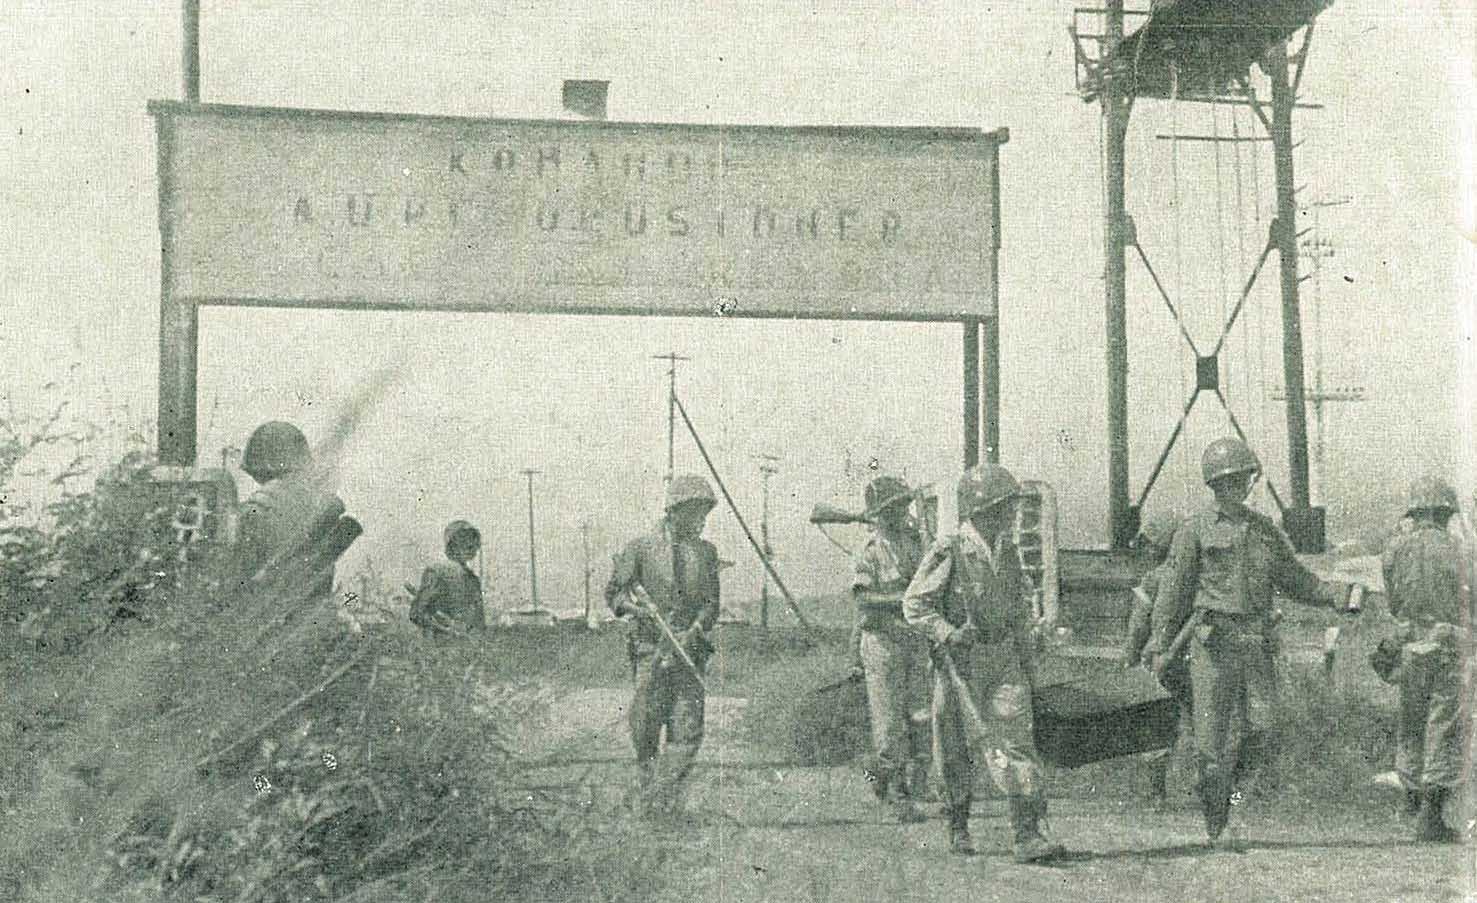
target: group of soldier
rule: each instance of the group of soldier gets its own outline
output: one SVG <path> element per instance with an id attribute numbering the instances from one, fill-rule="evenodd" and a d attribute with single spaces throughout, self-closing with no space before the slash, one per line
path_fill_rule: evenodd
<path id="1" fill-rule="evenodd" d="M 867 692 L 873 745 L 866 772 L 873 791 L 903 823 L 921 821 L 933 773 L 943 797 L 950 851 L 967 856 L 975 850 L 969 827 L 978 760 L 1007 799 L 1011 852 L 1018 863 L 1047 863 L 1065 850 L 1047 837 L 1047 775 L 1031 744 L 1031 693 L 1044 638 L 1026 600 L 1021 556 L 1013 541 L 1014 505 L 1021 488 L 1008 468 L 988 463 L 967 469 L 957 484 L 958 526 L 926 544 L 909 511 L 916 494 L 900 479 L 880 475 L 865 488 L 865 517 L 874 528 L 857 560 L 852 592 L 858 619 L 853 644 Z M 1152 565 L 1136 589 L 1123 665 L 1147 668 L 1159 679 L 1191 729 L 1199 798 L 1209 843 L 1218 849 L 1235 846 L 1225 831 L 1242 776 L 1241 760 L 1254 733 L 1251 694 L 1276 693 L 1275 591 L 1296 602 L 1350 615 L 1360 611 L 1348 585 L 1321 580 L 1304 566 L 1275 522 L 1246 504 L 1262 469 L 1256 454 L 1239 439 L 1219 439 L 1205 448 L 1201 467 L 1210 502 L 1191 515 L 1148 518 L 1135 543 Z M 672 480 L 663 521 L 619 554 L 605 596 L 616 615 L 632 617 L 637 686 L 629 717 L 643 805 L 648 813 L 677 813 L 703 733 L 704 675 L 718 612 L 717 555 L 700 533 L 715 498 L 702 477 L 686 476 Z M 1402 528 L 1383 555 L 1385 589 L 1400 632 L 1387 643 L 1397 661 L 1381 672 L 1400 688 L 1397 765 L 1419 842 L 1455 841 L 1441 812 L 1464 778 L 1465 729 L 1464 666 L 1470 646 L 1469 568 L 1462 545 L 1445 527 L 1458 509 L 1455 492 L 1439 479 L 1422 478 L 1411 487 Z M 1152 791 L 1163 796 L 1167 760 L 1160 754 L 1153 770 Z M 931 694 L 930 718 L 915 717 Z"/>
<path id="2" fill-rule="evenodd" d="M 864 489 L 865 517 L 873 528 L 857 561 L 851 590 L 857 613 L 855 652 L 867 692 L 873 747 L 866 772 L 874 792 L 903 823 L 920 821 L 933 774 L 941 791 L 951 852 L 974 853 L 969 827 L 978 759 L 1007 798 L 1012 856 L 1021 863 L 1049 862 L 1064 850 L 1046 836 L 1046 774 L 1031 745 L 1032 694 L 1043 637 L 1028 605 L 1020 554 L 1013 541 L 1014 505 L 1021 487 L 1007 468 L 987 463 L 968 468 L 957 483 L 957 526 L 926 544 L 910 511 L 916 493 L 897 477 L 878 476 Z M 1136 543 L 1153 564 L 1137 589 L 1124 656 L 1126 667 L 1146 667 L 1158 677 L 1191 728 L 1199 797 L 1210 844 L 1223 847 L 1246 743 L 1252 734 L 1251 693 L 1276 692 L 1275 591 L 1301 603 L 1354 614 L 1347 586 L 1321 580 L 1303 565 L 1274 521 L 1246 505 L 1262 467 L 1254 452 L 1238 439 L 1219 439 L 1205 448 L 1201 468 L 1211 501 L 1187 518 L 1164 515 L 1147 519 Z M 678 817 L 703 735 L 707 669 L 719 610 L 718 555 L 702 531 L 717 499 L 704 477 L 683 474 L 669 481 L 663 519 L 617 554 L 604 597 L 615 615 L 632 621 L 627 643 L 636 684 L 628 720 L 638 771 L 637 807 L 652 817 Z M 1382 644 L 1377 670 L 1399 688 L 1397 769 L 1420 842 L 1450 842 L 1457 837 L 1442 819 L 1443 807 L 1465 780 L 1468 731 L 1465 672 L 1471 644 L 1470 555 L 1446 527 L 1459 508 L 1454 490 L 1440 479 L 1422 478 L 1411 486 L 1404 521 L 1382 555 L 1385 590 L 1400 632 Z M 251 573 L 281 535 L 304 536 L 344 505 L 310 476 L 311 454 L 300 431 L 282 422 L 258 428 L 244 452 L 243 467 L 262 487 L 244 504 L 239 530 Z M 412 620 L 428 633 L 447 636 L 484 626 L 480 581 L 470 566 L 482 543 L 475 526 L 456 520 L 444 532 L 447 561 L 428 568 L 413 593 Z M 1163 758 L 1151 784 L 1163 795 Z"/>

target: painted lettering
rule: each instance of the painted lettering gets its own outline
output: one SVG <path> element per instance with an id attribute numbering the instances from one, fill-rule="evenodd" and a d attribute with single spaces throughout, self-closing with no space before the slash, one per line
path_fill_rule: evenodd
<path id="1" fill-rule="evenodd" d="M 511 171 L 516 165 L 517 160 L 515 152 L 510 149 L 504 148 L 498 150 L 493 157 L 493 166 L 496 171 Z"/>
<path id="2" fill-rule="evenodd" d="M 595 149 L 591 148 L 587 153 L 584 159 L 585 166 L 598 172 L 600 165 L 600 159 Z"/>
<path id="3" fill-rule="evenodd" d="M 536 218 L 538 227 L 542 230 L 547 232 L 551 232 L 557 229 L 559 220 L 559 211 L 555 208 L 550 208 L 541 206 L 538 211 Z"/>
<path id="4" fill-rule="evenodd" d="M 777 216 L 775 212 L 766 207 L 755 207 L 753 222 L 753 236 L 758 237 L 766 237 L 774 235 L 777 225 Z"/>
<path id="5" fill-rule="evenodd" d="M 312 221 L 312 212 L 310 203 L 307 198 L 299 198 L 294 207 L 294 223 L 299 224 L 308 223 Z"/>
<path id="6" fill-rule="evenodd" d="M 424 201 L 413 198 L 407 198 L 405 203 L 404 214 L 404 223 L 407 225 L 412 225 L 424 217 L 426 212 L 426 205 Z"/>
<path id="7" fill-rule="evenodd" d="M 897 239 L 901 229 L 902 222 L 900 214 L 896 211 L 888 210 L 883 213 L 881 224 L 881 237 L 883 242 L 887 244 L 894 243 Z"/>
<path id="8" fill-rule="evenodd" d="M 538 151 L 537 164 L 537 171 L 540 176 L 544 174 L 546 166 L 557 172 L 560 165 L 560 148 L 557 144 L 552 146 L 540 146 Z"/>
<path id="9" fill-rule="evenodd" d="M 581 211 L 578 224 L 578 230 L 585 232 L 597 232 L 603 215 L 599 207 L 591 207 Z"/>
<path id="10" fill-rule="evenodd" d="M 819 234 L 819 210 L 813 210 L 808 215 L 804 214 L 797 215 L 795 221 L 795 227 L 797 238 L 817 238 Z"/>
<path id="11" fill-rule="evenodd" d="M 347 212 L 349 225 L 362 226 L 368 225 L 372 217 L 373 205 L 373 194 L 367 193 L 361 196 L 350 194 L 347 199 Z"/>
<path id="12" fill-rule="evenodd" d="M 685 216 L 685 207 L 675 207 L 668 210 L 667 217 L 669 225 L 669 234 L 676 236 L 687 236 L 690 231 L 690 225 Z"/>
<path id="13" fill-rule="evenodd" d="M 627 154 L 622 157 L 624 175 L 629 178 L 634 173 L 638 179 L 644 179 L 645 173 L 646 159 L 644 154 L 635 155 Z"/>
<path id="14" fill-rule="evenodd" d="M 629 203 L 624 210 L 624 227 L 627 235 L 639 235 L 645 233 L 647 226 L 647 216 L 644 204 L 634 209 Z"/>
<path id="15" fill-rule="evenodd" d="M 455 173 L 466 174 L 466 170 L 463 166 L 464 151 L 452 151 L 450 155 L 449 171 Z"/>
<path id="16" fill-rule="evenodd" d="M 839 208 L 837 215 L 838 240 L 843 242 L 854 239 L 848 239 L 848 227 L 859 215 L 859 211 L 854 208 Z"/>

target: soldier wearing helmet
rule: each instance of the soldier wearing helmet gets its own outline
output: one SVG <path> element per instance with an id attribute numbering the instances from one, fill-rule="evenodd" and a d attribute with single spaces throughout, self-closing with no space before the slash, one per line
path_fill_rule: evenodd
<path id="1" fill-rule="evenodd" d="M 1155 671 L 1166 673 L 1170 649 L 1188 645 L 1200 797 L 1208 836 L 1213 844 L 1221 847 L 1243 745 L 1250 737 L 1249 688 L 1255 683 L 1262 692 L 1269 690 L 1272 632 L 1276 617 L 1272 596 L 1275 588 L 1305 604 L 1332 607 L 1342 606 L 1344 595 L 1338 587 L 1319 580 L 1298 561 L 1286 537 L 1271 519 L 1249 508 L 1245 502 L 1261 469 L 1256 455 L 1239 439 L 1217 439 L 1204 450 L 1201 472 L 1215 499 L 1209 506 L 1188 518 L 1174 534 L 1164 575 L 1158 587 L 1152 619 Z"/>
<path id="2" fill-rule="evenodd" d="M 916 802 L 926 796 L 930 737 L 927 725 L 918 723 L 911 715 L 926 705 L 929 688 L 927 648 L 923 638 L 909 629 L 903 619 L 902 598 L 924 553 L 919 529 L 908 513 L 915 493 L 900 478 L 883 474 L 870 481 L 864 490 L 865 518 L 874 525 L 871 536 L 857 559 L 851 594 L 857 607 L 856 647 L 866 684 L 873 743 L 873 761 L 869 767 L 871 786 L 878 799 L 891 802 L 896 818 L 903 823 L 915 823 L 925 819 Z"/>
<path id="3" fill-rule="evenodd" d="M 1150 643 L 1153 607 L 1159 584 L 1163 580 L 1172 539 L 1182 518 L 1172 512 L 1162 512 L 1145 520 L 1134 544 L 1148 568 L 1133 591 L 1133 601 L 1123 653 L 1123 667 L 1152 666 L 1153 647 Z M 1188 726 L 1192 711 L 1188 656 L 1181 651 L 1158 678 L 1177 703 L 1180 723 Z M 1167 795 L 1167 774 L 1172 750 L 1158 750 L 1143 754 L 1149 766 L 1149 798 L 1155 805 L 1164 805 Z"/>
<path id="4" fill-rule="evenodd" d="M 410 619 L 427 636 L 447 636 L 473 631 L 483 631 L 486 625 L 481 579 L 469 566 L 481 549 L 481 535 L 475 526 L 464 520 L 453 520 L 443 531 L 444 550 L 447 560 L 427 567 L 411 602 Z"/>
<path id="5" fill-rule="evenodd" d="M 1456 492 L 1443 479 L 1427 476 L 1412 482 L 1404 512 L 1412 528 L 1391 538 L 1382 556 L 1383 573 L 1390 610 L 1398 624 L 1399 661 L 1393 675 L 1399 691 L 1396 769 L 1407 795 L 1407 812 L 1418 816 L 1416 839 L 1422 842 L 1454 842 L 1458 836 L 1442 820 L 1443 805 L 1461 782 L 1464 717 L 1461 711 L 1463 655 L 1469 644 L 1470 612 L 1464 611 L 1466 563 L 1459 542 L 1446 529 L 1458 506 Z"/>
<path id="6" fill-rule="evenodd" d="M 1044 861 L 1064 852 L 1041 834 L 1047 806 L 1042 771 L 1030 747 L 1030 695 L 1022 688 L 1034 685 L 1036 642 L 1019 554 L 1010 536 L 1019 484 L 1009 470 L 996 464 L 969 467 L 958 483 L 958 529 L 937 539 L 928 550 L 903 597 L 904 620 L 931 640 L 935 676 L 934 728 L 948 808 L 948 834 L 951 851 L 967 855 L 975 852 L 968 824 L 975 780 L 965 722 L 984 729 L 982 712 L 992 711 L 995 718 L 987 727 L 994 732 L 986 762 L 993 780 L 1008 795 L 1013 857 L 1019 863 Z"/>
<path id="7" fill-rule="evenodd" d="M 334 494 L 321 486 L 312 469 L 312 454 L 305 436 L 296 426 L 279 420 L 260 425 L 251 435 L 243 452 L 242 469 L 261 486 L 242 505 L 238 526 L 237 571 L 243 592 L 250 585 L 277 585 L 311 599 L 324 599 L 333 593 L 334 567 L 314 564 L 313 551 L 345 511 L 344 503 Z"/>
<path id="8" fill-rule="evenodd" d="M 651 532 L 630 542 L 616 558 L 605 592 L 607 603 L 617 616 L 630 616 L 634 622 L 627 641 L 637 687 L 629 711 L 629 726 L 638 767 L 638 808 L 643 814 L 660 817 L 680 816 L 688 776 L 704 736 L 704 670 L 714 648 L 708 638 L 720 614 L 717 548 L 701 536 L 708 515 L 717 501 L 706 479 L 695 475 L 679 475 L 672 480 L 667 491 L 664 519 Z M 682 648 L 680 653 L 662 628 L 663 621 Z"/>

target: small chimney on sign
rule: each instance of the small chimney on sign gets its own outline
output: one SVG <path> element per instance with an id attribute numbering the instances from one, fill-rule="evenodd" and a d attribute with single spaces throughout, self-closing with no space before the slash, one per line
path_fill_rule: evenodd
<path id="1" fill-rule="evenodd" d="M 602 121 L 607 119 L 607 96 L 609 80 L 564 80 L 562 88 L 562 104 L 565 113 L 584 119 Z"/>

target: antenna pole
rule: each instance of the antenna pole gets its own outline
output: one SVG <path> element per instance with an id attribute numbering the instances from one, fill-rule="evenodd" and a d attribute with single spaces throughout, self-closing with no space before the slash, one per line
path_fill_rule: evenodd
<path id="1" fill-rule="evenodd" d="M 526 469 L 521 472 L 527 477 L 528 491 L 530 574 L 531 604 L 534 609 L 541 608 L 538 593 L 536 553 L 534 509 L 533 476 L 542 472 L 534 469 Z"/>

